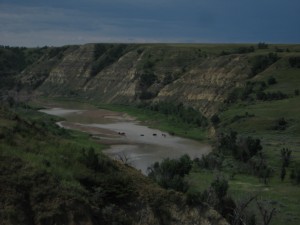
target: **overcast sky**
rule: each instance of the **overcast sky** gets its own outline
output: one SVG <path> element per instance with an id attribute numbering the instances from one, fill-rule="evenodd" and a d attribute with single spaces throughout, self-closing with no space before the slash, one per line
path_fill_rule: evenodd
<path id="1" fill-rule="evenodd" d="M 140 43 L 151 42 L 210 43 L 255 43 L 259 42 L 278 43 L 300 43 L 300 0 L 0 0 L 0 45 L 25 46 L 59 46 L 69 44 L 77 44 L 101 42 L 136 42 Z"/>

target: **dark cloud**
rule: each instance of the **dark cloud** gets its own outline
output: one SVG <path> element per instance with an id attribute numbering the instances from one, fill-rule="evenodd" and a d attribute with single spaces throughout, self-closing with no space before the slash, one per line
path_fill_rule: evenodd
<path id="1" fill-rule="evenodd" d="M 221 0 L 128 0 L 28 0 L 1 0 L 0 7 L 0 44 L 32 46 L 40 45 L 60 45 L 93 42 L 256 42 L 261 41 L 287 43 L 299 43 L 300 37 L 300 31 L 298 27 L 300 4 L 299 0 L 230 0 L 226 1 Z"/>

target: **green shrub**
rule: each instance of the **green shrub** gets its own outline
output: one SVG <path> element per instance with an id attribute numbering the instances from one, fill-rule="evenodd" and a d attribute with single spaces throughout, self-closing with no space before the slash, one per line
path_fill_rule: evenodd
<path id="1" fill-rule="evenodd" d="M 272 77 L 269 77 L 268 82 L 269 85 L 272 85 L 277 83 L 277 81 L 274 77 L 270 76 Z"/>
<path id="2" fill-rule="evenodd" d="M 211 122 L 214 123 L 212 124 L 216 126 L 217 125 L 220 123 L 220 119 L 217 114 L 214 114 L 211 118 Z"/>
<path id="3" fill-rule="evenodd" d="M 155 181 L 161 186 L 167 189 L 173 189 L 177 191 L 186 192 L 188 189 L 188 183 L 184 180 L 184 176 L 187 175 L 190 171 L 192 167 L 192 161 L 188 155 L 184 155 L 177 159 L 168 159 L 170 158 L 164 159 L 161 163 L 157 162 L 156 162 L 149 167 L 148 170 L 148 177 Z"/>
<path id="4" fill-rule="evenodd" d="M 263 71 L 278 60 L 280 58 L 274 53 L 270 53 L 267 55 L 261 55 L 255 56 L 252 62 L 252 65 L 250 77 L 252 77 L 259 73 Z"/>
<path id="5" fill-rule="evenodd" d="M 266 93 L 262 91 L 258 91 L 260 92 L 257 92 L 256 96 L 257 100 L 268 101 L 277 100 L 281 100 L 287 98 L 288 98 L 288 96 L 280 91 L 274 92 L 266 92 Z"/>
<path id="6" fill-rule="evenodd" d="M 148 88 L 149 87 L 157 81 L 157 76 L 152 72 L 145 72 L 147 73 L 143 73 L 140 77 L 140 86 L 144 89 Z"/>
<path id="7" fill-rule="evenodd" d="M 227 194 L 228 189 L 229 187 L 228 182 L 225 178 L 221 177 L 218 176 L 211 184 L 211 186 L 213 190 L 216 194 L 219 200 L 222 200 Z"/>
<path id="8" fill-rule="evenodd" d="M 290 57 L 289 60 L 290 66 L 296 68 L 300 68 L 300 57 L 298 56 L 294 57 Z"/>
<path id="9" fill-rule="evenodd" d="M 275 121 L 275 125 L 271 128 L 275 130 L 279 130 L 281 131 L 286 129 L 288 125 L 288 122 L 284 119 L 286 118 L 282 117 Z"/>
<path id="10" fill-rule="evenodd" d="M 212 170 L 217 169 L 221 169 L 222 164 L 224 159 L 220 154 L 216 153 L 210 153 L 206 155 L 202 155 L 200 159 L 195 157 L 194 162 L 199 168 Z"/>
<path id="11" fill-rule="evenodd" d="M 186 200 L 187 204 L 192 206 L 201 205 L 203 202 L 202 194 L 201 193 L 196 191 L 188 190 L 186 194 Z"/>

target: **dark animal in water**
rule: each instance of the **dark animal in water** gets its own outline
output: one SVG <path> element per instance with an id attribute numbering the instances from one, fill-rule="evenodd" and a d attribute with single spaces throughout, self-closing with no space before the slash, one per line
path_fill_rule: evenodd
<path id="1" fill-rule="evenodd" d="M 153 136 L 157 136 L 157 134 L 155 133 L 153 133 Z"/>

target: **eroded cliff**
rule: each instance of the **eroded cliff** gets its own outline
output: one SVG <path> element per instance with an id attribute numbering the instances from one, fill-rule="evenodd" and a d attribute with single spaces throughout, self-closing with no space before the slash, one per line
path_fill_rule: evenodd
<path id="1" fill-rule="evenodd" d="M 36 92 L 50 96 L 78 96 L 107 103 L 138 103 L 142 101 L 173 101 L 180 102 L 198 109 L 207 116 L 211 116 L 218 108 L 219 104 L 225 100 L 229 91 L 245 80 L 250 72 L 249 58 L 247 55 L 235 54 L 228 55 L 208 54 L 199 47 L 186 45 L 182 46 L 156 45 L 122 45 L 88 44 L 86 45 L 65 47 L 50 51 L 22 72 L 20 78 L 22 85 L 30 89 L 34 87 Z"/>

